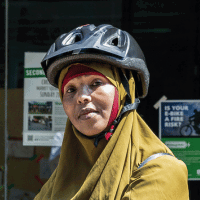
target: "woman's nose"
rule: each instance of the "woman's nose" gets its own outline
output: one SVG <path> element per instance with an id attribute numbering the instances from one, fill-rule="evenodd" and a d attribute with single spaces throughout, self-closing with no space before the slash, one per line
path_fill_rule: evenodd
<path id="1" fill-rule="evenodd" d="M 82 104 L 87 103 L 91 101 L 91 92 L 88 86 L 85 86 L 81 88 L 78 94 L 77 102 L 78 104 Z"/>

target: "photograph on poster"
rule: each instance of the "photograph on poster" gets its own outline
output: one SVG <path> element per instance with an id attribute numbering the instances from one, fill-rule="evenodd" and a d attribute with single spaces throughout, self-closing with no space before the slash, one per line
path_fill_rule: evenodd
<path id="1" fill-rule="evenodd" d="M 52 114 L 52 102 L 48 101 L 44 102 L 38 101 L 30 101 L 32 102 L 28 102 L 28 114 Z"/>
<path id="2" fill-rule="evenodd" d="M 37 130 L 44 131 L 51 131 L 52 129 L 52 117 L 50 116 L 33 115 L 29 115 L 28 118 L 28 130 L 33 130 L 33 131 Z"/>

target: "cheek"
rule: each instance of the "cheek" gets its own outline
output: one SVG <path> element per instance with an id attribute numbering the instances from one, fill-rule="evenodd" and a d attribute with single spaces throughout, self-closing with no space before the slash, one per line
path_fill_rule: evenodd
<path id="1" fill-rule="evenodd" d="M 112 95 L 114 99 L 114 95 L 115 87 L 113 85 L 109 84 L 106 85 L 102 88 L 103 92 L 107 93 L 107 95 L 112 97 Z"/>
<path id="2" fill-rule="evenodd" d="M 102 99 L 103 103 L 104 101 L 104 106 L 106 106 L 106 108 L 105 108 L 107 112 L 111 112 L 114 99 L 115 93 L 115 88 L 114 86 L 109 84 L 110 85 L 104 85 L 106 86 L 102 88 L 103 94 L 104 92 L 104 97 Z"/>
<path id="3" fill-rule="evenodd" d="M 72 105 L 69 100 L 67 100 L 64 96 L 63 99 L 63 108 L 67 116 L 70 118 L 71 116 Z"/>
<path id="4" fill-rule="evenodd" d="M 67 110 L 68 106 L 64 103 L 63 104 L 63 108 L 67 116 L 69 115 L 68 112 L 68 108 Z"/>

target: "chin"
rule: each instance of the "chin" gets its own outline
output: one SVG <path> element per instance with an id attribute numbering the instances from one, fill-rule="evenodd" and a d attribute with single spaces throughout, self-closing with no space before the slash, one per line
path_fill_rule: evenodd
<path id="1" fill-rule="evenodd" d="M 88 128 L 82 128 L 78 129 L 81 133 L 87 136 L 92 136 L 97 135 L 105 130 L 105 127 L 99 128 L 94 128 L 96 127 L 93 128 L 89 127 L 91 128 L 86 127 Z"/>

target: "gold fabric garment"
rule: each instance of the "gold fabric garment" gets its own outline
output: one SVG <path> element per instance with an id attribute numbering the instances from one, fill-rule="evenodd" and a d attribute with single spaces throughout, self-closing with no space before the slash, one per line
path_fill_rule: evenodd
<path id="1" fill-rule="evenodd" d="M 173 154 L 154 134 L 138 114 L 136 110 L 124 114 L 113 135 L 108 142 L 104 139 L 101 139 L 97 147 L 94 146 L 94 140 L 88 138 L 77 132 L 68 119 L 67 123 L 58 166 L 50 178 L 42 188 L 40 192 L 35 198 L 35 200 L 107 200 L 121 200 L 144 200 L 189 200 L 187 177 L 188 177 L 187 169 L 184 163 L 173 156 L 166 155 L 150 161 L 140 169 L 137 167 L 147 158 L 156 153 L 168 153 Z M 105 75 L 115 86 L 119 93 L 120 111 L 124 105 L 126 93 L 119 77 L 119 73 L 117 68 L 111 66 L 98 63 L 91 63 L 86 65 Z M 135 84 L 133 76 L 130 71 L 129 78 L 129 85 L 131 93 L 132 104 L 135 100 Z M 68 67 L 61 72 L 59 83 L 59 90 L 60 90 L 63 79 L 68 69 Z"/>

